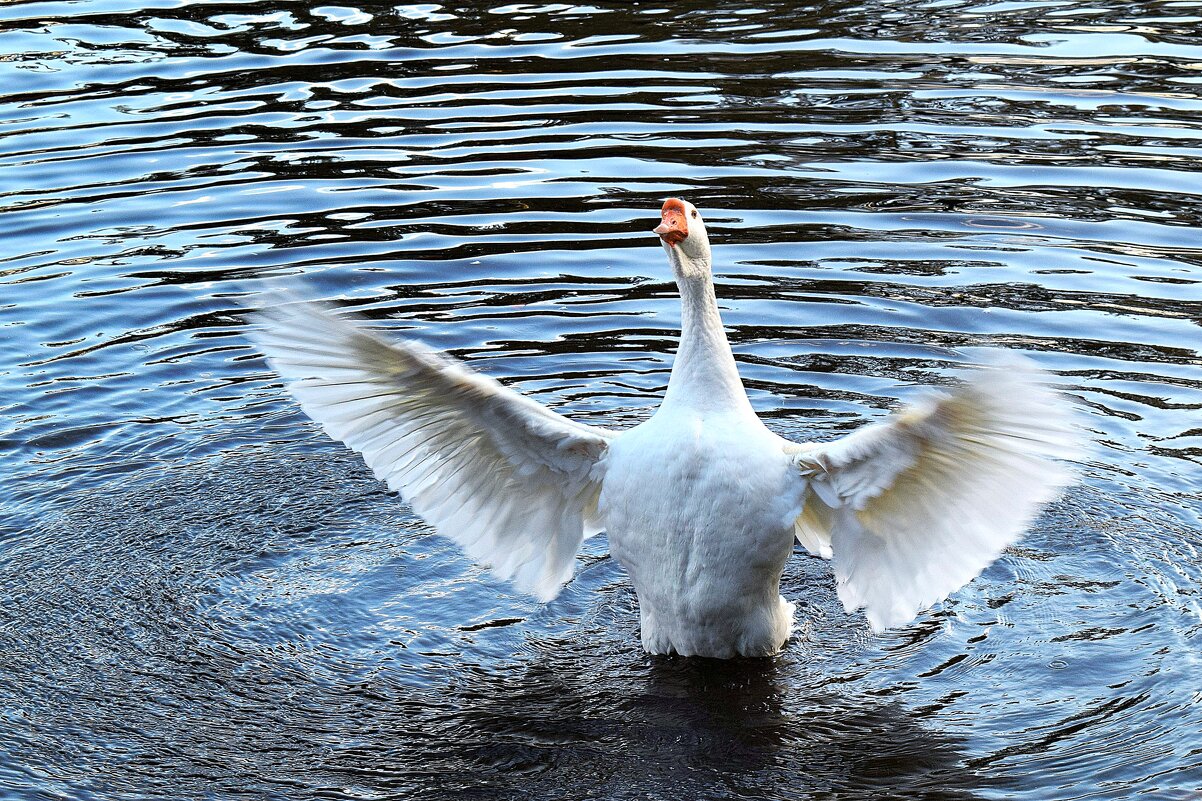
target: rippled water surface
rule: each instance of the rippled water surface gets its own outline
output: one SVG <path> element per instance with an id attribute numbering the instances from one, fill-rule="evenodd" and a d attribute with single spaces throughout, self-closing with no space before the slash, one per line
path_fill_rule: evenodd
<path id="1" fill-rule="evenodd" d="M 1202 236 L 1202 2 L 1089 3 L 1085 0 L 641 3 L 316 6 L 297 2 L 80 1 L 0 4 L 0 797 L 50 799 L 230 798 L 601 799 L 1197 799 L 1202 788 Z M 580 420 L 622 428 L 647 418 L 665 387 L 679 321 L 674 284 L 650 229 L 665 195 L 688 197 L 708 214 L 723 312 L 754 405 L 783 436 L 828 439 L 880 416 L 994 346 L 1023 351 L 1056 375 L 1094 439 L 1077 486 L 981 578 L 906 628 L 876 637 L 838 605 L 827 563 L 797 553 L 782 590 L 799 603 L 798 632 L 778 659 L 728 663 L 648 658 L 639 648 L 634 595 L 601 536 L 587 542 L 573 583 L 543 606 L 490 579 L 426 527 L 300 413 L 243 335 L 246 313 L 278 282 L 333 300 L 469 360 L 475 367 Z"/>

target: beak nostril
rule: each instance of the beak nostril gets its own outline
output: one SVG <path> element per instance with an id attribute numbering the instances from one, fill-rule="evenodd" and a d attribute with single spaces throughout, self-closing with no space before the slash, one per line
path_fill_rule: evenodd
<path id="1" fill-rule="evenodd" d="M 666 242 L 671 245 L 678 245 L 688 237 L 689 233 L 687 210 L 682 201 L 671 197 L 665 202 L 661 212 L 661 224 L 653 230 Z"/>

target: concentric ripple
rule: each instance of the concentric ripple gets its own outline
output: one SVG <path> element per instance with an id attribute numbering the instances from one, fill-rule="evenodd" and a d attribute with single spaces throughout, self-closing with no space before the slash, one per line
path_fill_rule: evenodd
<path id="1" fill-rule="evenodd" d="M 231 798 L 651 798 L 1194 799 L 1202 786 L 1202 238 L 1202 3 L 945 0 L 809 3 L 716 1 L 316 6 L 297 2 L 80 1 L 0 4 L 0 571 L 0 799 Z M 798 554 L 783 589 L 798 602 L 798 634 L 771 664 L 649 660 L 638 647 L 636 599 L 601 538 L 588 541 L 574 580 L 554 603 L 538 606 L 468 563 L 305 419 L 242 335 L 245 315 L 281 285 L 354 307 L 387 329 L 405 330 L 579 420 L 622 428 L 646 418 L 665 388 L 679 322 L 674 285 L 650 230 L 663 197 L 683 194 L 705 211 L 714 238 L 722 312 L 755 407 L 785 437 L 836 437 L 957 374 L 986 348 L 1014 348 L 1054 373 L 1095 441 L 1073 490 L 983 577 L 906 628 L 877 637 L 839 607 L 827 565 Z"/>

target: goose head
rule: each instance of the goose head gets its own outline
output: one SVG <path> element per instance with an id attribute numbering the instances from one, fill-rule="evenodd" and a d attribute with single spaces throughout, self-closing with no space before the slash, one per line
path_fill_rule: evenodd
<path id="1" fill-rule="evenodd" d="M 654 230 L 661 240 L 677 278 L 698 278 L 710 275 L 711 253 L 707 231 L 698 210 L 691 203 L 675 198 L 668 198 L 661 209 L 661 223 Z"/>

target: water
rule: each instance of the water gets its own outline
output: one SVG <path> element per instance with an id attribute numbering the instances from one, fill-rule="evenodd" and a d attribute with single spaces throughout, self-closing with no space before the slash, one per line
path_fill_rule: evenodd
<path id="1" fill-rule="evenodd" d="M 674 799 L 678 798 L 1195 799 L 1202 785 L 1202 514 L 1198 491 L 1202 452 L 1200 2 L 711 2 L 313 7 L 302 3 L 81 0 L 0 5 L 0 427 L 0 797 L 25 799 L 260 798 Z M 491 580 L 381 489 L 359 462 L 305 419 L 242 335 L 246 308 L 277 281 L 332 299 L 446 350 L 579 421 L 622 427 L 646 418 L 665 387 L 679 319 L 670 273 L 649 230 L 665 195 L 684 195 L 707 213 L 724 316 L 754 405 L 783 436 L 828 439 L 881 416 L 925 385 L 949 381 L 986 346 L 1018 349 L 1054 373 L 1095 440 L 1077 486 L 983 577 L 906 628 L 876 637 L 838 605 L 827 564 L 798 553 L 784 579 L 784 595 L 799 600 L 798 633 L 777 660 L 723 664 L 647 657 L 639 650 L 634 595 L 600 539 L 590 540 L 562 597 L 542 607 Z"/>

